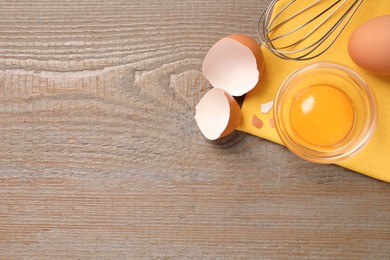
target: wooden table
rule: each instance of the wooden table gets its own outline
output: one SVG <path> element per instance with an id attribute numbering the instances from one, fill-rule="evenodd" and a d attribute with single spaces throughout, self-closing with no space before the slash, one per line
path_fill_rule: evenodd
<path id="1" fill-rule="evenodd" d="M 129 1 L 77 0 L 55 1 L 43 0 L 1 0 L 0 8 L 0 259 L 66 259 L 211 258 L 268 259 L 313 258 L 390 259 L 390 188 L 387 184 L 335 166 L 316 165 L 301 160 L 279 145 L 239 132 L 217 142 L 205 141 L 194 120 L 194 106 L 210 86 L 201 74 L 201 64 L 206 52 L 217 40 L 230 33 L 244 33 L 256 38 L 256 20 L 268 1 L 194 0 Z"/>

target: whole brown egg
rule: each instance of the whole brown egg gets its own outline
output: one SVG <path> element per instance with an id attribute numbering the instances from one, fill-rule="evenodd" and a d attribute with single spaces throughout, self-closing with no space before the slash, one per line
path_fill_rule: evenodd
<path id="1" fill-rule="evenodd" d="M 349 55 L 356 64 L 365 69 L 377 74 L 384 75 L 390 75 L 390 15 L 386 15 L 371 19 L 359 26 L 352 34 L 349 40 L 348 47 Z"/>

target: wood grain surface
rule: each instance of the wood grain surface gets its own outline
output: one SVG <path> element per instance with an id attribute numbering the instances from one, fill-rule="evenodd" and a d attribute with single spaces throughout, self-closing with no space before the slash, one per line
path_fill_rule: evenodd
<path id="1" fill-rule="evenodd" d="M 257 18 L 269 1 L 187 0 L 104 1 L 100 0 L 0 0 L 0 259 L 137 259 L 141 258 L 186 259 L 292 259 L 297 258 L 390 259 L 390 188 L 387 184 L 335 166 L 316 165 L 301 160 L 282 147 L 256 137 L 237 132 L 217 142 L 205 141 L 193 118 L 195 105 L 210 86 L 201 74 L 202 61 L 208 49 L 220 38 L 231 33 L 243 33 L 255 37 Z"/>

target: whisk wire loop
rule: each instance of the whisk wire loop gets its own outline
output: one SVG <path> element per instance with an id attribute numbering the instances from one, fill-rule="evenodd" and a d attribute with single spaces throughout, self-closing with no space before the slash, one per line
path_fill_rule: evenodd
<path id="1" fill-rule="evenodd" d="M 328 2 L 332 2 L 323 9 L 318 6 L 319 11 L 311 18 L 304 17 L 307 11 L 316 7 L 322 0 L 317 0 L 291 14 L 288 14 L 289 9 L 293 9 L 293 4 L 300 0 L 291 0 L 283 6 L 278 6 L 279 11 L 274 14 L 275 6 L 280 0 L 272 0 L 270 4 L 260 16 L 258 24 L 258 36 L 263 45 L 280 58 L 291 60 L 307 60 L 315 58 L 319 56 L 329 49 L 334 43 L 352 18 L 364 0 L 333 0 L 323 1 L 323 3 Z M 280 35 L 276 32 L 286 26 Z M 288 25 L 291 23 L 299 24 L 294 26 Z M 298 37 L 295 33 L 299 33 Z"/>

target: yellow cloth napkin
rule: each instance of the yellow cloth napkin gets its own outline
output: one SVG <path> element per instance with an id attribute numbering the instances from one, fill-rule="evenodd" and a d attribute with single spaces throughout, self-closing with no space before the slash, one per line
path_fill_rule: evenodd
<path id="1" fill-rule="evenodd" d="M 289 61 L 278 58 L 262 46 L 265 63 L 265 73 L 261 76 L 259 85 L 246 95 L 242 107 L 242 120 L 237 130 L 242 131 L 282 144 L 275 128 L 270 127 L 269 119 L 273 117 L 273 113 L 272 109 L 268 114 L 262 114 L 260 110 L 260 105 L 269 101 L 273 100 L 278 88 L 286 77 L 294 70 L 307 64 L 317 61 L 325 61 L 334 62 L 348 66 L 354 70 L 363 77 L 372 88 L 376 96 L 378 107 L 378 117 L 377 126 L 373 136 L 369 143 L 357 154 L 351 158 L 341 162 L 339 165 L 360 173 L 388 182 L 390 182 L 390 76 L 378 76 L 364 70 L 356 65 L 349 56 L 347 48 L 348 40 L 351 34 L 359 25 L 372 18 L 390 13 L 390 0 L 372 1 L 367 0 L 363 2 L 359 9 L 338 39 L 328 51 L 319 57 L 309 61 Z M 264 126 L 260 129 L 255 128 L 251 122 L 254 114 L 264 122 Z M 307 5 L 306 1 L 301 1 L 302 5 Z M 310 11 L 315 13 L 315 8 Z"/>

